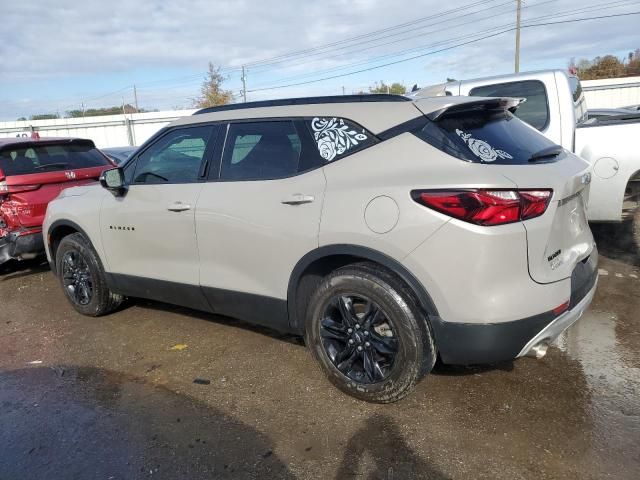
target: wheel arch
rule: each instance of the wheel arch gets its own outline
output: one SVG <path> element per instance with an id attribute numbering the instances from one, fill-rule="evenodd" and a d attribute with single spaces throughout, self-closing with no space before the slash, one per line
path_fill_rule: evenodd
<path id="1" fill-rule="evenodd" d="M 429 317 L 438 315 L 437 309 L 432 299 L 420 281 L 405 267 L 399 262 L 386 254 L 370 248 L 356 245 L 344 244 L 337 244 L 320 247 L 311 251 L 301 258 L 294 268 L 290 277 L 287 293 L 287 302 L 289 321 L 292 330 L 300 333 L 304 333 L 304 317 L 308 300 L 315 288 L 329 272 L 346 265 L 363 261 L 374 262 L 397 276 L 412 290 L 420 306 Z"/>
<path id="2" fill-rule="evenodd" d="M 81 233 L 90 243 L 90 238 L 82 228 L 74 222 L 69 220 L 57 220 L 49 226 L 46 236 L 47 247 L 48 247 L 50 254 L 50 267 L 52 272 L 57 276 L 56 265 L 56 255 L 58 246 L 64 237 L 74 233 Z"/>

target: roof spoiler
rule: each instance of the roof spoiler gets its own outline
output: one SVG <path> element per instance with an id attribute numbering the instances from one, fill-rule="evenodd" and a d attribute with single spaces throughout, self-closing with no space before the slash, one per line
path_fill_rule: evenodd
<path id="1" fill-rule="evenodd" d="M 503 98 L 497 97 L 495 98 L 484 98 L 462 103 L 457 103 L 443 107 L 426 115 L 431 121 L 437 121 L 452 114 L 468 113 L 472 113 L 480 111 L 503 111 L 507 110 L 513 113 L 520 105 L 526 101 L 526 98 Z"/>

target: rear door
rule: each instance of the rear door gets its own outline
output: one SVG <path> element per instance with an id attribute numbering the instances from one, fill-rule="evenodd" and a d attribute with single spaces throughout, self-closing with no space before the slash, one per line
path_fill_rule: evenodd
<path id="1" fill-rule="evenodd" d="M 174 283 L 177 289 L 181 285 L 194 287 L 198 285 L 198 251 L 195 234 L 194 214 L 197 201 L 203 186 L 203 167 L 217 130 L 214 126 L 207 125 L 171 129 L 151 144 L 125 167 L 125 176 L 129 184 L 126 194 L 118 197 L 111 195 L 106 196 L 102 206 L 100 220 L 104 248 L 109 272 L 118 275 L 119 279 L 126 284 L 123 290 L 131 288 L 142 288 L 143 282 L 133 278 L 142 278 Z M 137 292 L 141 297 L 156 298 L 166 293 L 165 298 L 175 303 L 182 303 L 172 295 L 177 291 L 163 291 L 156 282 L 149 291 Z"/>
<path id="2" fill-rule="evenodd" d="M 0 169 L 6 177 L 3 182 L 10 204 L 15 205 L 13 221 L 15 227 L 30 229 L 39 228 L 42 224 L 48 203 L 56 197 L 63 189 L 96 181 L 104 170 L 114 165 L 97 150 L 91 140 L 79 140 L 49 141 L 43 140 L 5 147 L 0 153 Z"/>
<path id="3" fill-rule="evenodd" d="M 238 314 L 237 308 L 243 309 L 242 316 L 258 323 L 267 323 L 271 320 L 265 311 L 251 307 L 246 300 L 252 296 L 267 301 L 262 305 L 284 304 L 290 275 L 295 265 L 304 254 L 317 247 L 320 217 L 325 186 L 325 179 L 321 168 L 312 168 L 321 164 L 317 149 L 308 138 L 303 123 L 286 120 L 268 121 L 263 120 L 230 124 L 227 128 L 219 169 L 212 172 L 212 178 L 203 188 L 196 210 L 196 227 L 201 266 L 200 280 L 214 310 L 231 315 Z M 241 300 L 229 295 L 229 291 L 250 294 Z"/>

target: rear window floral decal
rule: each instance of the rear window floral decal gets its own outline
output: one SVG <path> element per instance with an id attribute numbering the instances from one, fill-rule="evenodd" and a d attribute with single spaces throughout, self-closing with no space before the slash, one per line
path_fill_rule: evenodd
<path id="1" fill-rule="evenodd" d="M 495 149 L 485 141 L 473 138 L 471 134 L 462 131 L 458 129 L 455 130 L 457 134 L 465 143 L 472 152 L 472 153 L 485 162 L 494 162 L 498 157 L 502 159 L 513 159 L 512 156 L 503 150 Z"/>
<path id="2" fill-rule="evenodd" d="M 311 126 L 314 133 L 314 137 L 321 157 L 328 162 L 332 161 L 336 156 L 344 153 L 369 137 L 363 133 L 359 133 L 350 126 L 346 124 L 344 120 L 335 117 L 330 119 L 314 117 L 311 122 Z"/>

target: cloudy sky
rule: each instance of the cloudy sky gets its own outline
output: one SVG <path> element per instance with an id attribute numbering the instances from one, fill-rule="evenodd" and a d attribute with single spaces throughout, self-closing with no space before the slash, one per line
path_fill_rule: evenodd
<path id="1" fill-rule="evenodd" d="M 209 60 L 222 67 L 227 79 L 224 85 L 238 95 L 241 89 L 240 66 L 247 65 L 248 100 L 294 96 L 336 94 L 361 90 L 378 80 L 423 86 L 444 81 L 448 77 L 459 79 L 505 73 L 513 71 L 514 31 L 516 0 L 406 0 L 260 0 L 108 0 L 58 0 L 54 2 L 21 0 L 2 3 L 0 38 L 0 121 L 41 113 L 63 112 L 72 109 L 108 106 L 133 101 L 132 85 L 136 84 L 140 108 L 161 109 L 189 107 L 198 90 Z M 623 56 L 640 45 L 640 14 L 524 28 L 522 34 L 521 69 L 566 68 L 570 57 L 589 58 L 610 53 Z M 640 1 L 523 0 L 523 26 L 640 11 Z"/>

